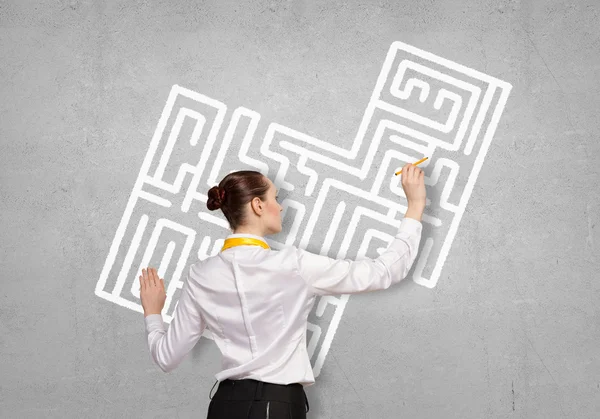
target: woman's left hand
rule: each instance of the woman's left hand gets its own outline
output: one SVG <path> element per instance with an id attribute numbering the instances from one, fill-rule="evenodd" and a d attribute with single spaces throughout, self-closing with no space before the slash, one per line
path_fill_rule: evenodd
<path id="1" fill-rule="evenodd" d="M 139 278 L 140 282 L 140 295 L 145 317 L 151 314 L 160 314 L 164 306 L 166 299 L 166 293 L 163 279 L 158 277 L 156 269 L 150 267 L 147 269 L 142 269 L 142 274 Z"/>

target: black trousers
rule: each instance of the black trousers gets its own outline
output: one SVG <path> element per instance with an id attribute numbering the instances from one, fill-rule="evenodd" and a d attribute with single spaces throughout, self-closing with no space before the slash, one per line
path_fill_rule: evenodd
<path id="1" fill-rule="evenodd" d="M 209 405 L 207 419 L 306 419 L 306 414 L 309 409 L 308 401 L 302 385 L 298 383 L 283 385 L 264 382 L 251 379 L 235 380 L 226 379 L 219 383 L 218 388 Z"/>

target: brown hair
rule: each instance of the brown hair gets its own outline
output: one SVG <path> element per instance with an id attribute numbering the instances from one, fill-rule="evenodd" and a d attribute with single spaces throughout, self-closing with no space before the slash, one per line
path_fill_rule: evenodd
<path id="1" fill-rule="evenodd" d="M 263 174 L 257 171 L 247 170 L 242 170 L 230 173 L 224 177 L 218 185 L 210 188 L 208 192 L 207 208 L 212 211 L 220 208 L 228 221 L 231 229 L 234 230 L 239 226 L 245 223 L 245 204 L 251 201 L 254 197 L 258 197 L 262 200 L 266 200 L 266 193 L 269 188 L 269 184 Z"/>

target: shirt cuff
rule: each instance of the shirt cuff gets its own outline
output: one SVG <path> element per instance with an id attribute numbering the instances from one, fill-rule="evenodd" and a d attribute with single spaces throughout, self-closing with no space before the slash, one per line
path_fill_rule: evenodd
<path id="1" fill-rule="evenodd" d="M 420 235 L 422 231 L 422 223 L 415 219 L 406 217 L 402 219 L 402 220 L 397 234 L 403 233 L 407 233 L 411 235 Z"/>
<path id="2" fill-rule="evenodd" d="M 150 314 L 144 318 L 145 322 L 146 330 L 147 334 L 154 330 L 165 330 L 163 322 L 162 315 L 160 314 Z"/>

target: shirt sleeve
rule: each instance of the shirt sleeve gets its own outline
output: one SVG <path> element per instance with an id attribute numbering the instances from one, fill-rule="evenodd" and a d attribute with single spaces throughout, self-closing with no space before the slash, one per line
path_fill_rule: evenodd
<path id="1" fill-rule="evenodd" d="M 193 281 L 190 277 L 192 267 L 190 267 L 187 277 L 182 286 L 182 290 L 169 327 L 165 329 L 161 314 L 152 314 L 145 317 L 146 330 L 149 349 L 154 362 L 165 372 L 169 372 L 175 369 L 199 340 L 207 326 L 196 300 L 193 295 L 192 290 Z"/>
<path id="2" fill-rule="evenodd" d="M 392 285 L 404 279 L 410 270 L 416 258 L 421 237 L 422 227 L 421 222 L 415 219 L 404 217 L 395 237 L 384 252 L 377 258 L 354 261 L 347 259 L 336 259 L 313 253 L 297 247 L 298 268 L 299 274 L 313 293 L 319 295 L 352 294 L 389 288 Z"/>

